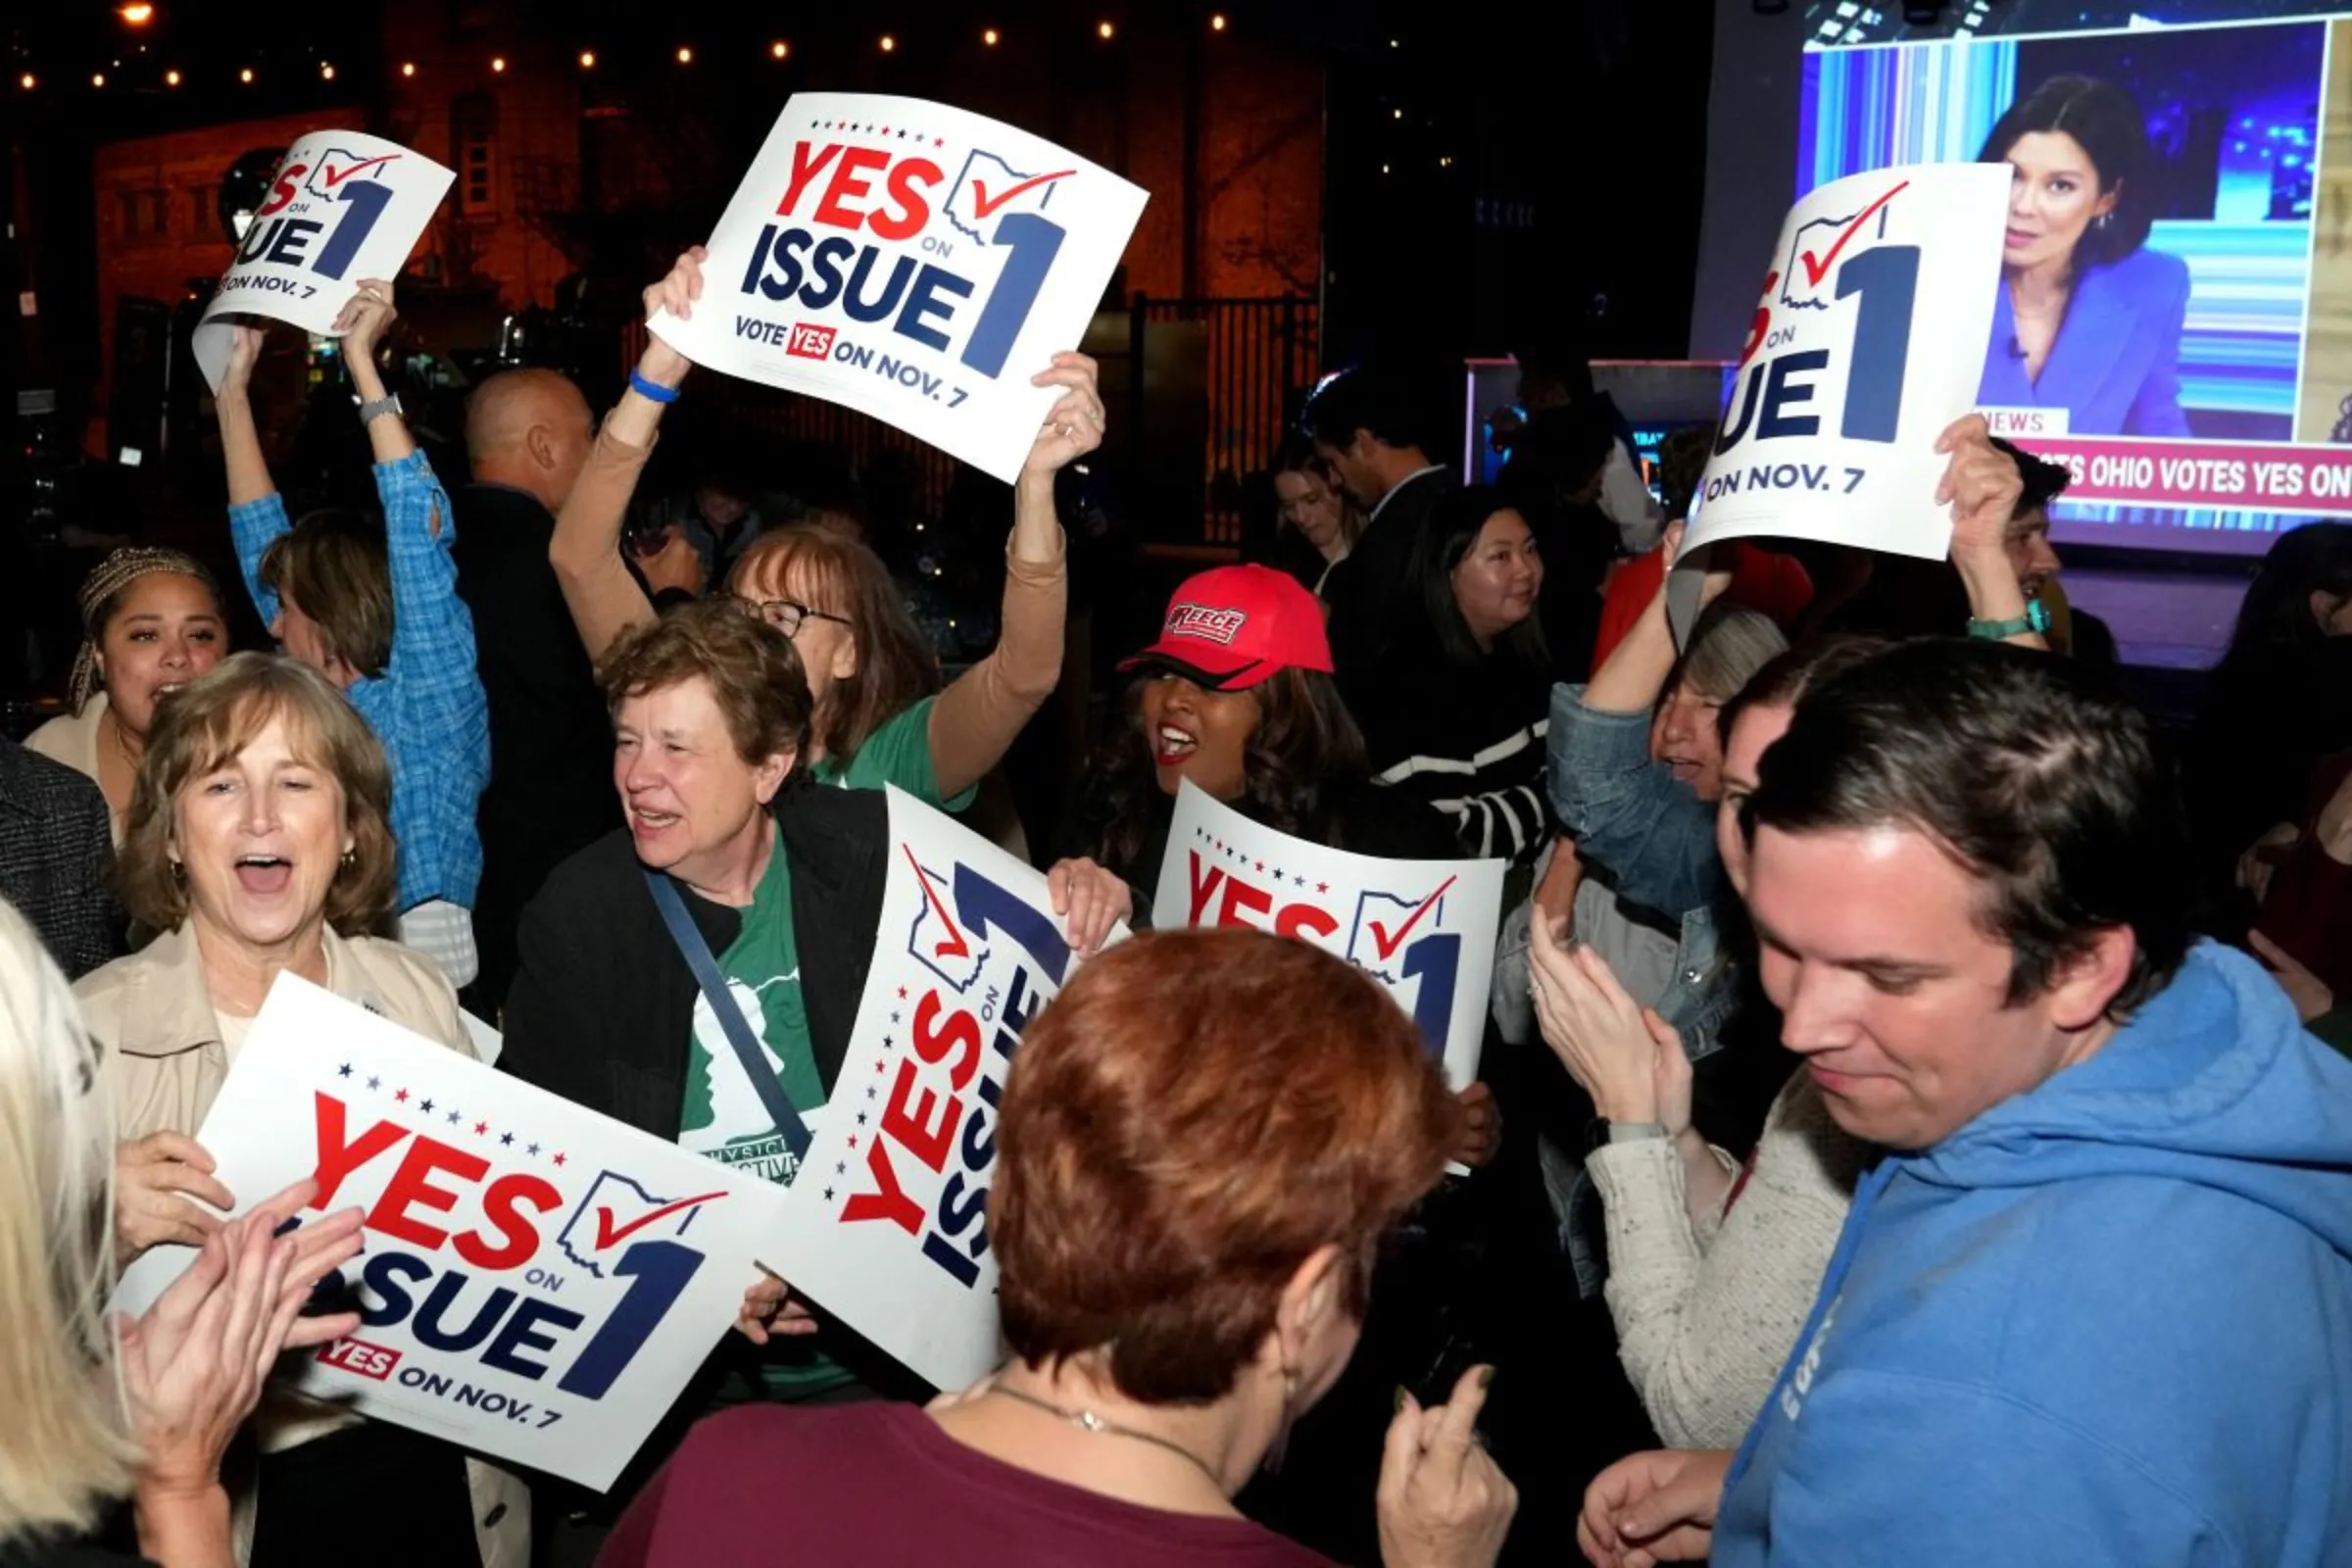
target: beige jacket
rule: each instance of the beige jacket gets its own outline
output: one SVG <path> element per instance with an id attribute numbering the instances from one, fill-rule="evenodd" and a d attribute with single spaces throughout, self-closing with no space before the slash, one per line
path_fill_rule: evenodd
<path id="1" fill-rule="evenodd" d="M 35 728 L 23 742 L 27 749 L 57 761 L 98 782 L 98 749 L 103 718 L 109 702 L 104 691 L 93 694 L 79 714 L 62 714 Z M 124 828 L 123 814 L 109 810 L 116 847 L 121 846 Z"/>
<path id="2" fill-rule="evenodd" d="M 160 1131 L 196 1134 L 227 1075 L 228 1062 L 192 930 L 185 922 L 137 953 L 89 973 L 74 988 L 86 1025 L 99 1046 L 120 1141 L 134 1141 Z M 473 1055 L 453 989 L 440 967 L 395 943 L 369 937 L 344 939 L 329 931 L 324 936 L 328 991 L 438 1044 Z M 529 1494 L 517 1478 L 469 1457 L 467 1471 L 484 1568 L 525 1568 L 529 1554 Z M 264 1444 L 271 1449 L 320 1436 L 352 1419 L 333 1413 L 322 1419 L 279 1406 L 263 1412 L 279 1418 L 283 1438 Z M 256 1495 L 249 1485 L 236 1491 L 238 1561 L 247 1559 Z"/>
<path id="3" fill-rule="evenodd" d="M 130 1142 L 160 1131 L 196 1133 L 227 1074 L 228 1064 L 192 930 L 185 922 L 137 953 L 87 974 L 74 988 L 85 1022 L 104 1052 L 104 1072 L 113 1101 L 118 1139 Z M 368 937 L 346 940 L 329 931 L 324 935 L 328 991 L 450 1049 L 472 1054 L 451 984 L 435 964 L 396 944 Z"/>

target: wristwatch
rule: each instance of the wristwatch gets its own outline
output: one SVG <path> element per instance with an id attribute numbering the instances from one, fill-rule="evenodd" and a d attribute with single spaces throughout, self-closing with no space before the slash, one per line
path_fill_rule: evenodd
<path id="1" fill-rule="evenodd" d="M 385 415 L 400 415 L 404 413 L 399 395 L 395 392 L 378 399 L 360 402 L 358 406 L 359 416 L 365 425 Z"/>
<path id="2" fill-rule="evenodd" d="M 1967 630 L 1969 637 L 1999 641 L 2028 633 L 2044 634 L 2050 629 L 2051 619 L 2047 610 L 2038 599 L 2027 600 L 2025 615 L 2005 620 L 1969 619 Z"/>

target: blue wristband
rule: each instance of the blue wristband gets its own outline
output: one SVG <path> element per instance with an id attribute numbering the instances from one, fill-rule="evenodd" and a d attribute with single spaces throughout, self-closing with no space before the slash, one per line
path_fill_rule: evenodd
<path id="1" fill-rule="evenodd" d="M 643 397 L 660 404 L 667 405 L 675 402 L 679 396 L 679 389 L 674 387 L 663 387 L 645 378 L 640 371 L 632 370 L 629 377 L 629 386 Z"/>

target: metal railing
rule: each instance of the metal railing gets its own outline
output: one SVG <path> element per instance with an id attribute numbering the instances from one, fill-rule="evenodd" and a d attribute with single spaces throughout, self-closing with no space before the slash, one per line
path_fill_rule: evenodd
<path id="1" fill-rule="evenodd" d="M 1241 539 L 1244 489 L 1249 476 L 1269 465 L 1282 439 L 1290 400 L 1311 380 L 1319 364 L 1319 317 L 1316 301 L 1308 297 L 1156 299 L 1138 294 L 1129 308 L 1126 365 L 1129 421 L 1125 463 L 1126 492 L 1152 539 L 1163 543 L 1231 545 Z M 1198 477 L 1188 478 L 1178 453 L 1199 443 Z"/>

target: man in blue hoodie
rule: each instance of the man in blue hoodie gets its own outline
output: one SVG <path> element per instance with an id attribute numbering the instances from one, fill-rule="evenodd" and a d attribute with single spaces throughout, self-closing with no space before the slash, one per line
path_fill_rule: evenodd
<path id="1" fill-rule="evenodd" d="M 1604 1472 L 1589 1493 L 1579 1540 L 1593 1563 L 1622 1568 L 1708 1555 L 1713 1565 L 2064 1565 L 2068 1568 L 2352 1564 L 2352 1065 L 2305 1034 L 2277 983 L 2246 957 L 2188 936 L 2185 846 L 2173 791 L 2142 715 L 2067 662 L 1984 642 L 1921 642 L 1889 651 L 1806 697 L 1743 810 L 1763 981 L 1837 1121 L 1889 1152 L 1864 1180 L 1790 1364 L 1740 1451 L 1642 1453 Z"/>

